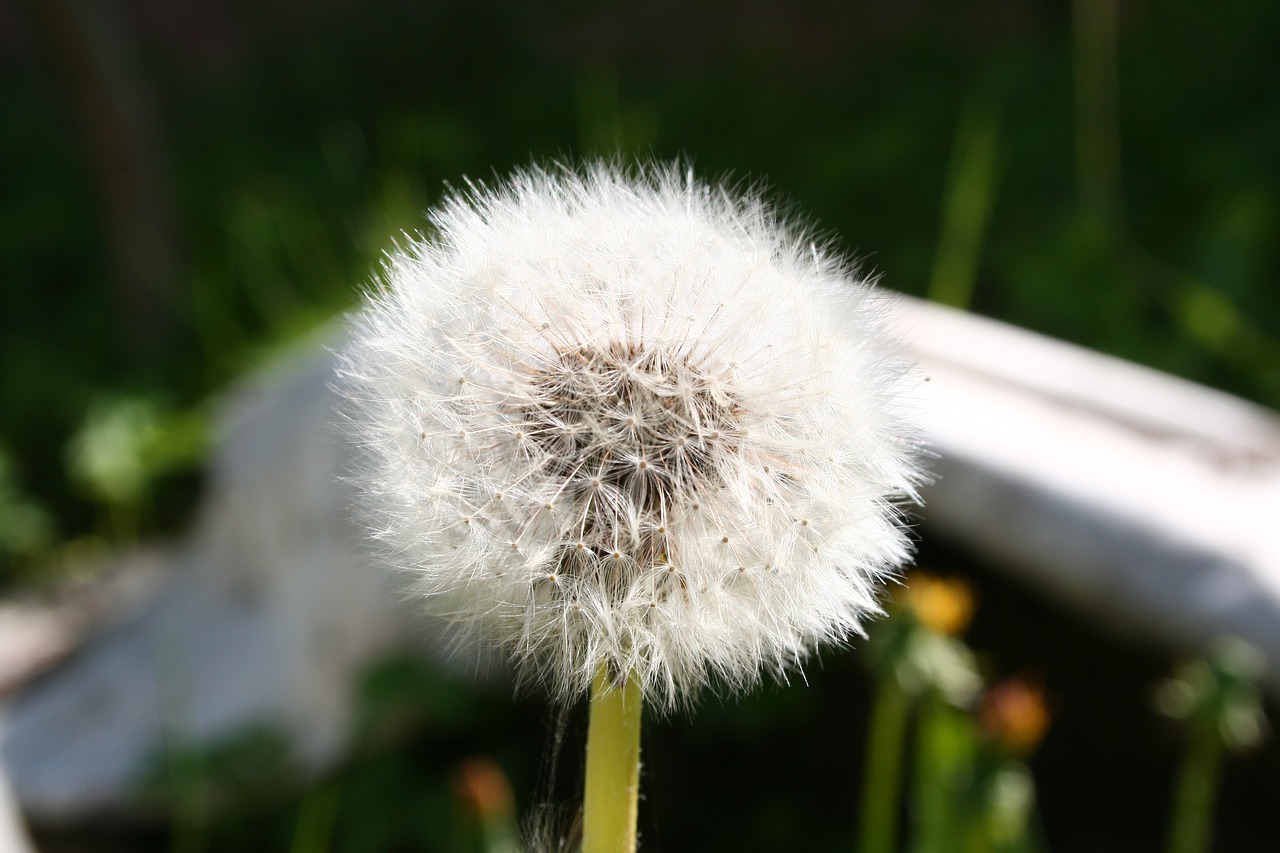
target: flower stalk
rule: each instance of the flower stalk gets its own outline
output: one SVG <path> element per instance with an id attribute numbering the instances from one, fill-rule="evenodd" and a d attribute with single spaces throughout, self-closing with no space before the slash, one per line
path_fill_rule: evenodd
<path id="1" fill-rule="evenodd" d="M 1182 667 L 1176 676 L 1162 683 L 1156 695 L 1157 706 L 1163 714 L 1186 722 L 1190 741 L 1175 788 L 1166 847 L 1167 853 L 1203 853 L 1212 847 L 1214 814 L 1223 761 L 1228 751 L 1240 752 L 1259 746 L 1266 736 L 1267 724 L 1256 682 L 1265 670 L 1265 662 L 1258 650 L 1238 639 L 1224 639 L 1215 643 L 1206 659 L 1194 661 Z"/>
<path id="2" fill-rule="evenodd" d="M 1203 729 L 1196 732 L 1184 760 L 1177 782 L 1168 838 L 1168 853 L 1203 853 L 1211 847 L 1215 800 L 1219 783 L 1222 759 L 1225 749 L 1221 739 L 1213 732 Z"/>
<path id="3" fill-rule="evenodd" d="M 862 809 L 858 852 L 863 853 L 892 853 L 897 849 L 898 809 L 902 772 L 902 761 L 910 704 L 906 694 L 891 674 L 881 680 L 874 702 L 869 729 L 867 762 L 863 786 Z"/>
<path id="4" fill-rule="evenodd" d="M 615 684 L 603 667 L 593 682 L 590 704 L 583 813 L 583 853 L 633 853 L 636 849 L 640 755 L 640 734 L 643 700 L 638 680 L 632 677 Z"/>
<path id="5" fill-rule="evenodd" d="M 911 576 L 890 607 L 893 618 L 873 636 L 869 651 L 876 674 L 876 693 L 871 710 L 859 832 L 859 853 L 893 853 L 901 848 L 898 841 L 907 731 L 913 713 L 922 704 L 919 729 L 931 724 L 944 704 L 963 708 L 981 685 L 971 653 L 956 637 L 965 630 L 973 614 L 974 600 L 968 584 L 961 580 L 940 578 L 919 571 Z M 942 813 L 936 798 L 925 806 L 936 817 Z M 919 777 L 935 776 L 939 768 L 931 767 Z"/>

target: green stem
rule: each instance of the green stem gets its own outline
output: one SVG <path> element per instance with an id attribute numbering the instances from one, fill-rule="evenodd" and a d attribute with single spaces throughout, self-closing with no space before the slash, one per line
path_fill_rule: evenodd
<path id="1" fill-rule="evenodd" d="M 891 674 L 882 679 L 873 705 L 869 731 L 868 755 L 863 790 L 859 853 L 896 853 L 897 836 L 903 753 L 909 706 L 908 698 Z"/>
<path id="2" fill-rule="evenodd" d="M 1116 0 L 1076 0 L 1073 4 L 1073 67 L 1076 109 L 1075 135 L 1077 170 L 1081 201 L 1085 213 L 1099 225 L 1115 230 L 1123 226 L 1123 198 L 1121 184 L 1120 130 L 1119 126 L 1118 13 Z"/>
<path id="3" fill-rule="evenodd" d="M 1215 799 L 1220 773 L 1223 746 L 1213 731 L 1201 730 L 1195 732 L 1177 783 L 1166 848 L 1169 853 L 1203 853 L 1210 850 Z"/>
<path id="4" fill-rule="evenodd" d="M 919 703 L 916 720 L 916 758 L 913 772 L 914 802 L 912 849 L 917 853 L 945 853 L 955 834 L 952 811 L 955 800 L 953 777 L 955 761 L 954 746 L 948 742 L 949 710 L 935 691 L 929 691 Z"/>
<path id="5" fill-rule="evenodd" d="M 294 830 L 290 846 L 290 853 L 325 853 L 331 849 L 342 793 L 341 785 L 335 781 L 313 788 L 303 800 Z"/>
<path id="6" fill-rule="evenodd" d="M 982 243 L 988 226 L 999 180 L 999 112 L 992 102 L 975 96 L 964 109 L 957 131 L 948 189 L 944 199 L 940 237 L 928 294 L 930 300 L 966 310 L 970 307 L 975 286 Z"/>
<path id="7" fill-rule="evenodd" d="M 640 737 L 642 710 L 642 692 L 635 678 L 628 678 L 619 686 L 602 670 L 593 683 L 590 705 L 583 814 L 583 853 L 631 853 L 635 852 L 638 802 Z"/>

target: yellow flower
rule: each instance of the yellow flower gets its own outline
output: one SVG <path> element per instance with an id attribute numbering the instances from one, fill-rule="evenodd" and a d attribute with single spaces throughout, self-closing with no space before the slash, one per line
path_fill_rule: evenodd
<path id="1" fill-rule="evenodd" d="M 899 596 L 900 603 L 915 616 L 922 625 L 935 632 L 950 636 L 958 636 L 968 627 L 973 615 L 975 602 L 970 584 L 961 578 L 945 578 L 917 571 L 909 577 L 907 586 Z"/>

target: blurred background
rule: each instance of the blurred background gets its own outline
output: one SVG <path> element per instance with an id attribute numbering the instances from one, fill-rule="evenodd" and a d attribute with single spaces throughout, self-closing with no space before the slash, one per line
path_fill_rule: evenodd
<path id="1" fill-rule="evenodd" d="M 893 289 L 973 310 L 1280 408 L 1280 4 L 1261 2 L 849 2 L 454 3 L 426 0 L 0 0 L 0 596 L 58 583 L 132 541 L 179 536 L 198 502 L 214 404 L 230 385 L 277 354 L 313 340 L 353 302 L 399 234 L 423 229 L 422 213 L 450 184 L 487 179 L 530 161 L 613 153 L 689 160 L 702 176 L 760 182 Z M 308 788 L 276 785 L 289 771 L 287 747 L 260 731 L 187 757 L 170 755 L 159 778 L 175 803 L 166 829 L 141 822 L 100 834 L 49 831 L 49 849 L 480 850 L 482 817 L 508 777 L 522 812 L 546 783 L 548 713 L 537 696 L 513 702 L 407 658 L 380 665 L 366 679 L 355 757 Z M 1022 673 L 1043 687 L 1052 726 L 1030 763 L 1038 789 L 1037 835 L 1054 850 L 1159 850 L 1179 735 L 1152 710 L 1151 686 L 1172 664 L 1162 652 L 1102 636 L 978 563 L 926 539 L 921 562 L 940 575 L 969 577 L 978 603 L 968 637 L 989 679 Z M 808 673 L 809 689 L 769 688 L 737 704 L 710 700 L 696 717 L 655 723 L 646 761 L 645 849 L 849 850 L 871 690 L 859 653 L 828 653 Z M 1265 833 L 1280 802 L 1280 758 L 1272 746 L 1226 769 L 1220 850 L 1275 850 L 1280 837 Z M 567 754 L 576 751 L 581 720 L 563 723 Z M 188 792 L 221 808 L 182 811 Z"/>

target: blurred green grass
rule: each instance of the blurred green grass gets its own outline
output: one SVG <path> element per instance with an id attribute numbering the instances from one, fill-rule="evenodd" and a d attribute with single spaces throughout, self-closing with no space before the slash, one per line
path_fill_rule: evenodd
<path id="1" fill-rule="evenodd" d="M 767 180 L 777 194 L 893 288 L 950 302 L 1280 406 L 1280 239 L 1280 59 L 1280 7 L 1267 3 L 1123 5 L 1087 0 L 1041 7 L 987 2 L 895 4 L 604 4 L 333 2 L 297 8 L 280 3 L 219 5 L 191 0 L 175 15 L 141 3 L 118 6 L 118 48 L 132 58 L 133 81 L 154 115 L 161 158 L 153 172 L 171 198 L 176 258 L 154 317 L 129 309 L 130 281 L 121 281 L 91 135 L 81 127 L 64 57 L 28 3 L 6 14 L 8 51 L 0 66 L 0 163 L 5 164 L 0 246 L 7 304 L 0 316 L 0 442 L 6 459 L 0 497 L 13 521 L 0 525 L 0 585 L 48 573 L 64 543 L 176 529 L 197 493 L 199 450 L 187 412 L 203 417 L 210 397 L 255 364 L 346 308 L 399 233 L 423 228 L 421 213 L 449 182 L 489 177 L 531 160 L 619 152 L 666 158 L 686 155 L 702 174 Z M 123 407 L 166 413 L 149 421 L 131 493 L 74 473 L 83 436 L 101 434 L 103 414 Z"/>

